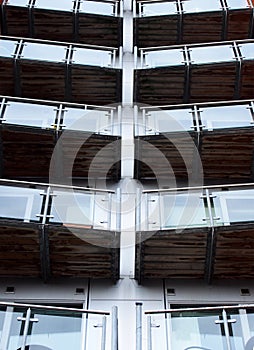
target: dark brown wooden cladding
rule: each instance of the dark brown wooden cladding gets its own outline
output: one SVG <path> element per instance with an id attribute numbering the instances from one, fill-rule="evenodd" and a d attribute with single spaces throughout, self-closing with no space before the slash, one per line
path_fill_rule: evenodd
<path id="1" fill-rule="evenodd" d="M 50 252 L 51 272 L 53 277 L 66 276 L 70 277 L 109 278 L 116 280 L 119 278 L 119 250 L 120 234 L 115 232 L 105 231 L 97 231 L 90 229 L 75 228 L 73 224 L 70 232 L 68 227 L 55 225 L 57 226 L 49 225 L 49 242 Z"/>
<path id="2" fill-rule="evenodd" d="M 198 151 L 200 157 L 203 169 L 203 175 L 205 180 L 220 180 L 232 182 L 243 180 L 253 181 L 253 162 L 254 140 L 254 129 L 248 128 L 222 129 L 209 132 L 205 131 L 200 134 L 200 145 L 197 150 L 194 145 L 198 143 L 197 136 L 191 132 L 189 137 L 181 133 L 164 133 L 164 135 L 145 136 L 137 137 L 135 141 L 136 159 L 135 170 L 136 178 L 143 180 L 153 178 L 161 179 L 168 177 L 184 180 L 190 179 L 192 175 L 195 176 L 196 167 L 198 163 L 196 163 L 195 156 Z M 172 166 L 173 172 L 168 171 Z M 155 173 L 150 169 L 156 169 Z M 190 142 L 192 137 L 194 143 Z"/>
<path id="3" fill-rule="evenodd" d="M 181 17 L 177 15 L 169 15 L 135 18 L 135 27 L 136 45 L 141 48 L 159 46 L 163 46 L 179 44 L 185 44 L 207 42 L 212 42 L 224 40 L 235 40 L 252 38 L 253 25 L 252 20 L 252 9 L 243 9 L 241 10 L 232 10 L 228 11 L 228 18 L 227 25 L 222 11 L 214 12 L 192 13 L 186 13 Z"/>
<path id="4" fill-rule="evenodd" d="M 53 152 L 56 158 L 52 159 L 51 170 L 51 176 L 55 177 L 62 180 L 66 177 L 71 177 L 75 178 L 80 177 L 85 178 L 90 177 L 117 180 L 120 178 L 120 165 L 119 161 L 120 155 L 119 137 L 99 135 L 83 132 L 66 132 L 57 153 L 55 149 L 57 138 L 54 130 L 45 130 L 37 128 L 6 125 L 3 125 L 0 131 L 0 138 L 2 146 L 2 176 L 6 178 L 18 179 L 29 178 L 43 178 L 48 179 L 49 175 L 50 164 Z M 98 153 L 98 160 L 94 159 Z M 74 147 L 78 144 L 78 148 Z"/>
<path id="5" fill-rule="evenodd" d="M 13 220 L 0 219 L 0 277 L 9 277 L 11 276 L 20 277 L 26 276 L 29 277 L 40 277 L 41 274 L 40 259 L 39 230 L 36 224 L 20 222 Z"/>
<path id="6" fill-rule="evenodd" d="M 179 232 L 173 230 L 169 231 L 160 231 L 151 236 L 152 232 L 137 232 L 136 241 L 138 242 L 143 241 L 136 245 L 136 277 L 141 283 L 143 279 L 150 278 L 196 278 L 200 279 L 204 278 L 204 271 L 206 256 L 206 251 L 208 228 L 198 228 L 196 229 L 189 229 Z"/>
<path id="7" fill-rule="evenodd" d="M 122 43 L 122 19 L 118 17 L 92 14 L 79 13 L 75 16 L 73 12 L 34 8 L 29 10 L 25 7 L 5 6 L 3 8 L 2 34 L 10 36 L 27 37 L 57 41 L 74 42 L 104 46 L 119 47 Z M 77 32 L 73 31 L 76 26 Z"/>
<path id="8" fill-rule="evenodd" d="M 12 219 L 4 219 L 0 218 L 0 277 L 42 277 L 44 267 L 41 261 L 47 261 L 49 268 L 47 279 L 57 277 L 76 277 L 109 278 L 115 281 L 119 278 L 119 248 L 120 234 L 115 232 L 94 230 L 84 227 L 72 228 L 70 232 L 67 227 L 60 225 L 50 225 L 46 228 L 49 246 L 49 250 L 42 250 L 40 243 L 42 226 L 35 223 L 26 223 Z"/>
<path id="9" fill-rule="evenodd" d="M 68 68 L 68 75 L 65 63 L 58 63 L 25 59 L 14 61 L 13 59 L 0 57 L 0 71 L 1 75 L 0 90 L 0 94 L 37 99 L 43 99 L 81 103 L 97 105 L 104 105 L 121 102 L 121 85 L 122 73 L 120 69 L 104 68 L 92 66 L 78 65 L 73 65 Z"/>
<path id="10" fill-rule="evenodd" d="M 247 223 L 245 224 L 234 224 L 231 226 L 220 227 L 216 229 L 217 242 L 216 253 L 214 263 L 214 279 L 237 278 L 235 279 L 253 278 L 254 276 L 254 224 L 252 223 Z"/>
<path id="11" fill-rule="evenodd" d="M 192 64 L 189 70 L 183 66 L 160 67 L 151 69 L 141 69 L 135 71 L 135 86 L 134 99 L 136 102 L 154 105 L 189 103 L 194 103 L 212 101 L 219 101 L 239 99 L 250 99 L 254 97 L 254 80 L 252 79 L 254 71 L 254 61 L 248 60 L 243 62 L 241 70 L 235 62 L 226 62 L 206 64 Z M 239 73 L 241 77 L 239 80 Z"/>

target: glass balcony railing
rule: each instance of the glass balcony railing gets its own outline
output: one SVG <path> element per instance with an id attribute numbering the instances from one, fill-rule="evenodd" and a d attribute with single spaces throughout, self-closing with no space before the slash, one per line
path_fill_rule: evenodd
<path id="1" fill-rule="evenodd" d="M 109 328 L 109 322 L 115 317 L 113 312 L 85 310 L 76 308 L 56 307 L 27 304 L 9 303 L 1 302 L 0 309 L 0 345 L 2 349 L 10 350 L 17 349 L 44 349 L 65 350 L 69 349 L 78 350 L 86 348 L 93 348 L 94 350 L 105 349 L 110 343 L 111 338 L 116 338 L 117 331 L 117 322 L 113 323 L 114 327 Z M 90 342 L 93 335 L 94 343 Z M 110 345 L 106 348 L 110 350 Z"/>
<path id="2" fill-rule="evenodd" d="M 241 189 L 241 185 L 237 186 L 223 187 L 219 188 L 213 187 L 175 191 L 171 190 L 151 191 L 145 191 L 137 201 L 137 217 L 139 220 L 137 223 L 137 231 L 169 230 L 172 229 L 186 229 L 196 227 L 227 226 L 236 223 L 250 222 L 254 223 L 254 214 L 253 210 L 254 204 L 254 190 L 250 188 L 245 188 Z"/>
<path id="3" fill-rule="evenodd" d="M 148 331 L 148 336 L 147 343 L 144 349 L 157 349 L 159 344 L 160 349 L 203 350 L 251 350 L 254 345 L 253 319 L 254 311 L 254 305 L 250 305 L 222 306 L 207 306 L 179 308 L 172 306 L 173 309 L 156 311 L 145 311 Z M 166 326 L 164 326 L 165 318 L 166 316 Z"/>
<path id="4" fill-rule="evenodd" d="M 0 180 L 0 219 L 13 219 L 25 222 L 31 222 L 59 224 L 81 228 L 89 228 L 115 231 L 118 227 L 120 211 L 116 204 L 119 200 L 113 191 L 101 190 L 94 190 L 78 187 L 74 189 L 64 186 L 50 185 L 16 181 Z M 37 188 L 33 188 L 17 187 L 21 185 L 29 185 Z M 116 210 L 111 210 L 113 205 Z"/>
<path id="5" fill-rule="evenodd" d="M 63 130 L 74 130 L 109 135 L 120 135 L 120 121 L 121 115 L 115 107 L 100 107 L 76 104 L 61 103 L 50 101 L 44 101 L 0 96 L 0 123 L 4 124 L 26 126 L 36 127 L 44 129 Z"/>
<path id="6" fill-rule="evenodd" d="M 245 128 L 253 128 L 254 117 L 253 101 L 235 101 L 231 103 L 204 103 L 192 105 L 167 106 L 157 107 L 140 107 L 135 116 L 135 125 L 136 123 L 135 135 L 155 135 L 160 133 L 194 131 L 194 132 L 207 131 L 211 131 L 219 129 L 228 129 L 244 127 Z"/>
<path id="7" fill-rule="evenodd" d="M 56 0 L 37 0 L 33 1 L 23 0 L 3 0 L 3 5 L 13 6 L 34 8 L 50 10 L 61 11 L 66 11 L 70 12 L 74 11 L 95 14 L 110 16 L 117 16 L 120 12 L 120 1 L 108 0 L 99 0 L 95 1 L 91 0 L 73 0 L 75 1 L 69 0 L 64 0 L 60 1 Z"/>
<path id="8" fill-rule="evenodd" d="M 137 0 L 137 4 L 138 12 L 139 16 L 154 16 L 163 15 L 184 14 L 202 12 L 226 11 L 229 9 L 240 9 L 253 8 L 254 6 L 253 0 L 225 0 L 222 2 L 219 0 L 210 1 L 196 0 L 180 0 L 180 2 L 167 0 L 163 1 L 153 0 L 149 1 L 141 0 Z"/>
<path id="9" fill-rule="evenodd" d="M 247 40 L 243 40 L 219 43 L 208 43 L 187 45 L 171 46 L 144 48 L 139 48 L 140 58 L 136 56 L 136 68 L 139 69 L 184 65 L 189 66 L 193 65 L 206 64 L 241 61 L 254 59 L 254 43 L 251 38 Z"/>
<path id="10" fill-rule="evenodd" d="M 40 40 L 26 40 L 2 36 L 0 39 L 0 57 L 7 57 L 16 59 L 45 61 L 70 64 L 75 64 L 86 65 L 116 68 L 116 55 L 118 50 L 116 48 L 91 45 L 72 44 Z"/>

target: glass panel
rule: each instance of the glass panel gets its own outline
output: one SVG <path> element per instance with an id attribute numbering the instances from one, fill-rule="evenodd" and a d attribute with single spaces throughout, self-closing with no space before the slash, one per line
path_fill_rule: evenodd
<path id="1" fill-rule="evenodd" d="M 201 312 L 195 312 L 191 313 L 173 314 L 171 319 L 169 321 L 169 328 L 171 331 L 171 348 L 174 349 L 213 350 L 226 350 L 227 346 L 225 336 L 221 332 L 221 325 L 214 322 L 222 318 L 219 314 L 220 313 L 216 314 L 212 312 L 207 313 Z"/>
<path id="2" fill-rule="evenodd" d="M 191 60 L 194 64 L 205 63 L 221 62 L 228 61 L 232 61 L 234 56 L 232 48 L 230 45 L 224 45 L 222 46 L 217 46 L 197 47 L 193 47 L 190 49 L 191 55 Z"/>
<path id="3" fill-rule="evenodd" d="M 28 5 L 28 1 L 30 0 L 6 0 L 5 3 L 5 5 L 17 6 L 24 7 Z"/>
<path id="4" fill-rule="evenodd" d="M 251 1 L 245 0 L 227 0 L 227 4 L 231 10 L 232 9 L 244 8 L 249 7 L 249 8 L 251 7 L 250 2 Z"/>
<path id="5" fill-rule="evenodd" d="M 85 49 L 79 48 L 76 47 L 74 52 L 73 59 L 73 63 L 77 64 L 99 66 L 110 66 L 111 64 L 111 56 L 112 58 L 111 52 L 100 50 Z"/>
<path id="6" fill-rule="evenodd" d="M 105 133 L 110 133 L 110 122 L 108 113 L 104 111 L 94 110 L 88 110 L 72 108 L 67 108 L 64 115 L 64 119 L 63 123 L 67 129 L 75 130 L 96 132 Z"/>
<path id="7" fill-rule="evenodd" d="M 10 319 L 8 321 L 12 322 L 11 323 L 9 334 L 9 338 L 7 350 L 21 349 L 23 337 L 20 335 L 23 327 L 21 326 L 24 326 L 24 322 L 18 320 L 17 318 L 19 317 L 23 318 L 27 314 L 22 312 L 17 311 L 13 312 L 11 311 L 7 311 L 6 313 Z"/>
<path id="8" fill-rule="evenodd" d="M 231 315 L 228 315 L 228 319 L 232 320 L 233 321 L 229 323 L 229 328 L 231 332 L 230 336 L 231 348 L 233 350 L 245 350 L 245 344 L 243 334 L 244 336 L 245 331 L 245 327 L 242 315 L 239 314 L 239 310 L 231 310 L 227 313 Z"/>
<path id="9" fill-rule="evenodd" d="M 163 202 L 161 206 L 163 209 L 162 221 L 162 225 L 166 228 L 187 227 L 191 227 L 206 226 L 207 224 L 205 220 L 206 216 L 206 213 L 203 200 L 200 193 L 192 193 L 190 194 L 162 195 Z"/>
<path id="10" fill-rule="evenodd" d="M 15 51 L 15 47 L 17 44 L 17 42 L 16 41 L 6 40 L 0 40 L 0 56 L 5 57 L 11 57 L 13 56 Z"/>
<path id="11" fill-rule="evenodd" d="M 56 62 L 62 61 L 65 59 L 66 51 L 66 47 L 62 46 L 52 45 L 48 45 L 36 43 L 32 43 L 28 42 L 30 43 L 26 43 L 23 49 L 22 56 L 23 58 L 28 59 L 44 60 L 49 61 L 58 61 Z"/>
<path id="12" fill-rule="evenodd" d="M 143 16 L 164 15 L 177 13 L 176 4 L 177 3 L 171 2 L 163 2 L 159 3 L 143 4 L 142 9 L 142 16 Z"/>
<path id="13" fill-rule="evenodd" d="M 85 225 L 92 226 L 93 220 L 93 207 L 92 194 L 74 192 L 54 191 L 54 194 L 51 214 L 55 217 L 49 220 L 52 222 L 58 222 L 67 224 L 72 224 Z"/>
<path id="14" fill-rule="evenodd" d="M 217 223 L 223 223 L 224 225 L 228 225 L 233 222 L 254 221 L 254 214 L 253 210 L 254 206 L 254 190 L 241 190 L 237 191 L 230 191 L 214 192 L 215 198 L 213 199 L 215 208 L 215 215 L 221 219 Z"/>
<path id="15" fill-rule="evenodd" d="M 81 330 L 82 320 L 81 315 L 59 315 L 52 313 L 47 312 L 48 314 L 43 313 L 43 312 L 35 312 L 32 317 L 37 318 L 39 322 L 34 322 L 32 326 L 32 330 L 31 334 L 27 338 L 27 345 L 30 345 L 32 349 L 34 345 L 37 349 L 40 345 L 46 348 L 57 350 L 67 350 L 71 349 L 76 350 L 81 350 Z"/>
<path id="16" fill-rule="evenodd" d="M 90 314 L 87 319 L 87 327 L 88 331 L 87 336 L 87 349 L 91 349 L 98 350 L 102 349 L 101 343 L 102 331 L 102 326 L 101 328 L 102 322 L 102 316 Z M 106 340 L 110 337 L 109 333 L 107 333 L 106 336 Z M 110 349 L 110 345 L 106 348 Z"/>
<path id="17" fill-rule="evenodd" d="M 81 3 L 81 6 L 80 10 L 81 12 L 98 14 L 107 15 L 113 15 L 114 13 L 114 4 L 108 3 L 99 2 L 93 1 L 83 1 L 83 3 Z"/>
<path id="18" fill-rule="evenodd" d="M 6 313 L 4 309 L 3 311 L 1 308 L 0 313 L 0 343 L 1 345 L 1 340 L 2 334 L 4 323 Z"/>
<path id="19" fill-rule="evenodd" d="M 71 11 L 73 8 L 73 1 L 71 0 L 60 0 L 62 1 L 56 0 L 36 0 L 36 6 L 34 7 L 40 8 L 57 10 L 64 11 Z"/>
<path id="20" fill-rule="evenodd" d="M 45 128 L 49 128 L 53 124 L 55 120 L 55 116 L 56 112 L 55 111 L 56 107 L 49 106 L 43 105 L 38 105 L 27 103 L 13 102 L 9 101 L 4 115 L 4 119 L 5 119 L 4 123 L 13 124 L 32 126 L 40 127 Z"/>
<path id="21" fill-rule="evenodd" d="M 244 322 L 244 318 L 248 317 L 247 318 L 248 325 L 250 338 L 248 341 L 251 342 L 252 347 L 254 347 L 254 310 L 252 309 L 247 309 L 246 311 L 247 315 L 242 315 L 242 329 L 246 329 L 246 324 Z"/>
<path id="22" fill-rule="evenodd" d="M 247 44 L 243 44 L 239 45 L 242 55 L 244 59 L 254 59 L 254 43 L 245 43 Z"/>
<path id="23" fill-rule="evenodd" d="M 0 186 L 0 217 L 20 219 L 27 221 L 34 220 L 32 221 L 37 221 L 40 219 L 35 215 L 40 214 L 41 210 L 42 202 L 42 196 L 40 195 L 41 191 L 39 190 L 22 188 L 16 187 L 4 186 Z"/>
<path id="24" fill-rule="evenodd" d="M 251 123 L 253 120 L 249 109 L 247 109 L 247 105 L 243 105 L 241 106 L 224 106 L 216 107 L 202 108 L 201 117 L 202 123 L 205 129 L 211 130 L 219 128 L 225 128 L 238 127 L 251 126 Z"/>
<path id="25" fill-rule="evenodd" d="M 166 66 L 170 66 L 179 65 L 183 64 L 183 55 L 180 49 L 172 49 L 172 50 L 168 50 L 152 51 L 146 53 L 145 56 L 145 66 L 153 67 Z"/>
<path id="26" fill-rule="evenodd" d="M 185 12 L 199 12 L 214 11 L 219 10 L 221 9 L 221 5 L 219 0 L 208 1 L 200 0 L 186 0 L 181 2 L 183 2 L 183 8 Z"/>
<path id="27" fill-rule="evenodd" d="M 147 117 L 146 127 L 147 131 L 153 129 L 152 132 L 156 131 L 159 132 L 170 132 L 190 130 L 193 124 L 191 110 L 189 109 L 182 109 L 180 110 L 155 111 L 149 111 Z"/>

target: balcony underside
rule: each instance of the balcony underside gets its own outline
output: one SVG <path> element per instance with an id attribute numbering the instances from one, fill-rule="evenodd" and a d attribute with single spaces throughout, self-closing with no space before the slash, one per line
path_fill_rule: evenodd
<path id="1" fill-rule="evenodd" d="M 186 13 L 181 16 L 177 15 L 168 15 L 136 18 L 135 21 L 136 45 L 141 48 L 159 46 L 165 46 L 178 44 L 210 42 L 214 42 L 224 40 L 236 40 L 253 38 L 253 13 L 251 9 L 244 9 L 240 10 L 234 10 L 228 11 L 228 18 L 224 16 L 222 11 L 215 12 L 191 13 Z"/>
<path id="2" fill-rule="evenodd" d="M 2 155 L 1 160 L 1 175 L 5 178 L 17 179 L 36 178 L 46 178 L 57 179 L 60 183 L 64 183 L 66 178 L 99 178 L 116 180 L 120 178 L 120 139 L 116 136 L 99 135 L 88 132 L 70 131 L 65 131 L 59 134 L 60 140 L 57 144 L 57 133 L 53 130 L 46 130 L 38 128 L 6 125 L 2 125 L 0 129 L 1 151 Z M 51 158 L 53 163 L 50 166 Z M 54 147 L 58 144 L 58 148 Z M 54 157 L 52 160 L 53 151 Z"/>
<path id="3" fill-rule="evenodd" d="M 136 248 L 136 278 L 141 284 L 144 279 L 173 278 L 185 278 L 204 279 L 210 283 L 214 280 L 219 279 L 252 279 L 254 276 L 254 263 L 253 259 L 254 249 L 254 223 L 245 223 L 214 228 L 214 232 L 208 228 L 192 228 L 178 231 L 173 230 L 157 231 L 151 238 L 151 232 L 137 232 L 136 241 L 140 242 Z"/>
<path id="4" fill-rule="evenodd" d="M 81 103 L 96 105 L 104 105 L 121 102 L 121 70 L 117 69 L 105 68 L 90 66 L 76 65 L 68 66 L 62 63 L 46 62 L 30 60 L 14 60 L 10 58 L 6 58 L 0 57 L 0 72 L 1 80 L 5 83 L 0 85 L 0 94 L 12 96 L 32 98 Z"/>
<path id="5" fill-rule="evenodd" d="M 76 14 L 71 12 L 58 11 L 43 9 L 28 9 L 27 7 L 3 6 L 2 11 L 1 30 L 3 35 L 51 40 L 55 41 L 76 42 L 96 45 L 118 47 L 121 45 L 121 35 L 122 19 L 117 17 L 80 13 Z"/>
<path id="6" fill-rule="evenodd" d="M 239 99 L 251 99 L 254 95 L 254 82 L 252 78 L 254 73 L 254 61 L 249 60 L 242 63 L 241 67 L 236 63 L 232 62 L 208 64 L 185 66 L 175 66 L 136 70 L 135 73 L 135 81 L 134 101 L 151 105 L 165 105 L 170 104 L 193 103 L 212 101 L 221 101 Z"/>
<path id="7" fill-rule="evenodd" d="M 170 181 L 170 177 L 177 180 L 185 180 L 197 178 L 197 174 L 207 180 L 223 180 L 224 182 L 245 181 L 253 181 L 254 129 L 248 128 L 221 129 L 212 131 L 204 131 L 199 135 L 193 132 L 187 133 L 164 133 L 160 135 L 136 137 L 135 142 L 136 161 L 135 166 L 135 170 L 136 178 L 141 180 L 150 179 L 164 179 Z M 201 160 L 202 168 L 198 167 Z M 154 168 L 157 172 L 152 172 Z"/>
<path id="8" fill-rule="evenodd" d="M 60 225 L 49 225 L 45 226 L 33 223 L 25 223 L 21 221 L 0 219 L 0 277 L 39 277 L 46 281 L 51 278 L 58 277 L 106 278 L 113 279 L 115 282 L 119 277 L 119 252 L 117 248 L 119 237 L 118 233 L 107 231 L 93 230 L 85 226 L 72 227 L 70 232 L 66 226 Z"/>

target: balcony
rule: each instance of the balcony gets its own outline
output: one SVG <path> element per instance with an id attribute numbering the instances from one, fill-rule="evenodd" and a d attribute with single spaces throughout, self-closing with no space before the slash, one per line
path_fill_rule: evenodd
<path id="1" fill-rule="evenodd" d="M 218 43 L 194 44 L 186 46 L 154 47 L 139 50 L 140 60 L 136 59 L 137 63 L 135 73 L 135 84 L 134 99 L 136 102 L 153 105 L 193 103 L 212 101 L 221 101 L 239 99 L 246 99 L 253 98 L 253 81 L 249 78 L 253 75 L 254 69 L 253 52 L 254 44 L 254 40 L 241 40 L 243 41 L 226 42 Z"/>
<path id="2" fill-rule="evenodd" d="M 56 0 L 52 1 L 38 0 L 34 1 L 22 0 L 3 1 L 1 8 L 1 32 L 3 35 L 42 39 L 48 40 L 76 42 L 86 44 L 91 44 L 105 46 L 113 46 L 120 47 L 122 40 L 121 36 L 122 18 L 120 17 L 122 10 L 121 2 L 111 0 L 103 1 L 99 0 L 79 1 L 73 1 L 69 0 L 62 2 Z"/>
<path id="3" fill-rule="evenodd" d="M 0 345 L 2 349 L 43 349 L 66 350 L 71 348 L 75 350 L 94 348 L 94 350 L 117 349 L 117 336 L 118 332 L 117 321 L 117 308 L 113 307 L 112 312 L 96 310 L 86 310 L 82 308 L 38 305 L 28 304 L 0 302 Z M 112 321 L 112 327 L 109 326 Z M 112 339 L 112 345 L 109 344 Z"/>
<path id="4" fill-rule="evenodd" d="M 0 61 L 1 65 L 0 72 L 2 79 L 5 83 L 0 86 L 0 93 L 5 95 L 39 99 L 56 99 L 54 100 L 99 105 L 105 105 L 121 101 L 121 69 L 117 68 L 116 58 L 118 49 L 111 47 L 103 47 L 99 46 L 64 43 L 29 39 L 23 39 L 11 37 L 0 37 L 0 44 L 1 48 Z"/>
<path id="5" fill-rule="evenodd" d="M 252 19 L 254 3 L 250 0 L 235 0 L 215 1 L 211 2 L 199 0 L 162 1 L 154 0 L 150 1 L 140 0 L 134 1 L 135 17 L 135 34 L 136 40 L 135 45 L 140 48 L 144 48 L 154 46 L 161 46 L 207 42 L 211 42 L 225 40 L 237 40 L 253 38 L 253 23 Z"/>
<path id="6" fill-rule="evenodd" d="M 119 110 L 115 107 L 105 107 L 48 101 L 37 100 L 0 96 L 0 119 L 1 161 L 1 176 L 6 178 L 25 179 L 43 179 L 48 182 L 49 177 L 57 179 L 62 183 L 71 178 L 95 178 L 117 180 L 120 176 L 120 139 L 119 135 L 120 115 Z"/>
<path id="7" fill-rule="evenodd" d="M 114 192 L 103 190 L 95 190 L 86 188 L 51 185 L 4 180 L 0 180 L 0 243 L 1 248 L 0 269 L 0 276 L 27 277 L 41 277 L 45 282 L 51 278 L 60 277 L 109 278 L 115 281 L 119 278 L 119 245 L 120 235 L 118 203 L 119 199 Z"/>
<path id="8" fill-rule="evenodd" d="M 254 304 L 242 304 L 240 305 L 225 305 L 221 306 L 201 305 L 192 307 L 190 306 L 172 305 L 170 309 L 164 310 L 146 310 L 143 327 L 147 326 L 147 341 L 143 343 L 143 349 L 148 350 L 159 348 L 162 350 L 170 349 L 197 350 L 213 350 L 217 349 L 224 350 L 230 350 L 234 349 L 241 350 L 251 350 L 254 344 L 253 327 L 253 322 Z"/>
<path id="9" fill-rule="evenodd" d="M 137 201 L 136 266 L 136 278 L 141 284 L 144 279 L 159 278 L 186 278 L 205 279 L 208 283 L 220 279 L 252 279 L 254 268 L 253 260 L 254 246 L 254 217 L 253 213 L 254 197 L 253 184 L 249 185 L 232 185 L 189 188 L 176 190 L 145 191 Z"/>
<path id="10" fill-rule="evenodd" d="M 221 183 L 239 181 L 253 181 L 254 177 L 253 170 L 254 132 L 253 126 L 254 118 L 253 100 L 238 101 L 231 102 L 209 103 L 164 106 L 158 107 L 141 107 L 136 111 L 135 122 L 136 126 L 135 137 L 136 162 L 135 167 L 136 178 L 142 180 L 153 179 L 169 181 L 191 181 L 199 178 L 207 183 L 211 181 Z"/>

